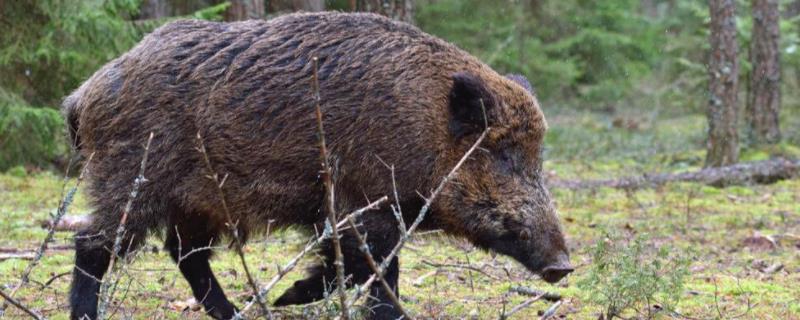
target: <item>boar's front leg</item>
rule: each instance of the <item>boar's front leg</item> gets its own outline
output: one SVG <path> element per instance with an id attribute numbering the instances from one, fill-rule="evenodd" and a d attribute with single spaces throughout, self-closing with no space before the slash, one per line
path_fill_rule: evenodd
<path id="1" fill-rule="evenodd" d="M 178 265 L 181 272 L 190 285 L 196 300 L 202 303 L 207 314 L 216 319 L 231 319 L 237 311 L 235 307 L 226 297 L 222 288 L 211 270 L 209 259 L 212 255 L 211 248 L 218 236 L 215 228 L 209 226 L 207 222 L 198 219 L 204 215 L 199 215 L 180 212 L 172 217 L 169 230 L 168 229 L 165 245 L 172 258 Z"/>
<path id="2" fill-rule="evenodd" d="M 334 260 L 334 252 L 332 243 L 329 239 L 323 243 L 321 253 L 323 259 L 322 263 L 311 267 L 307 278 L 296 282 L 275 302 L 276 306 L 309 303 L 323 298 L 326 291 L 330 293 L 336 288 Z M 400 234 L 393 214 L 389 210 L 365 214 L 358 222 L 360 232 L 366 235 L 371 254 L 377 263 L 381 263 L 384 256 L 388 255 L 399 240 Z M 354 233 L 343 229 L 340 242 L 344 258 L 345 272 L 349 280 L 347 284 L 348 288 L 356 284 L 363 284 L 373 274 L 359 248 L 359 242 Z M 376 281 L 370 289 L 369 307 L 371 311 L 370 319 L 396 319 L 402 316 L 395 308 L 381 285 Z M 399 294 L 398 288 L 399 266 L 397 256 L 391 262 L 383 275 L 390 287 L 394 288 L 395 295 Z"/>

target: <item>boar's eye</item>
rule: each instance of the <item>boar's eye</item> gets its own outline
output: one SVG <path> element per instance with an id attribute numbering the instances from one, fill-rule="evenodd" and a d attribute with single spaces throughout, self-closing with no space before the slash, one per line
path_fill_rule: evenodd
<path id="1" fill-rule="evenodd" d="M 513 155 L 507 150 L 500 150 L 497 154 L 497 159 L 501 169 L 506 172 L 509 172 L 513 170 L 515 166 L 515 161 Z"/>

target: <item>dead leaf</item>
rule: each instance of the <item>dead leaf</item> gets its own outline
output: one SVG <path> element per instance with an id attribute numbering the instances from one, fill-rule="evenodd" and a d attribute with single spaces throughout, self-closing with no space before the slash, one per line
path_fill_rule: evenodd
<path id="1" fill-rule="evenodd" d="M 772 251 L 778 248 L 777 243 L 772 237 L 762 235 L 757 233 L 752 236 L 745 238 L 742 243 L 747 248 L 751 250 L 761 252 L 768 251 Z"/>
<path id="2" fill-rule="evenodd" d="M 780 271 L 784 268 L 783 264 L 777 263 L 769 267 L 768 267 L 761 271 L 767 274 L 770 274 L 775 273 Z"/>
<path id="3" fill-rule="evenodd" d="M 179 312 L 191 311 L 194 312 L 200 311 L 203 307 L 194 298 L 190 298 L 186 300 L 181 300 L 171 301 L 168 306 L 172 310 Z"/>

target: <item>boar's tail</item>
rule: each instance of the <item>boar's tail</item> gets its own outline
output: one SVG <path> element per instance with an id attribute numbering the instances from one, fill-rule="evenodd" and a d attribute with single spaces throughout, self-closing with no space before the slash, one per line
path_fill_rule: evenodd
<path id="1" fill-rule="evenodd" d="M 69 140 L 72 146 L 76 150 L 80 150 L 81 142 L 78 134 L 80 110 L 81 90 L 77 90 L 62 101 L 62 112 L 64 116 Z"/>

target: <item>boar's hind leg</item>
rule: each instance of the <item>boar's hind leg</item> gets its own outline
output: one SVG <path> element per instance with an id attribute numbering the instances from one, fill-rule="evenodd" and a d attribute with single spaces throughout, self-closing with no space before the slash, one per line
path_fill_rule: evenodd
<path id="1" fill-rule="evenodd" d="M 275 306 L 309 303 L 323 298 L 325 291 L 331 292 L 336 288 L 333 243 L 329 240 L 324 242 L 320 253 L 323 257 L 324 262 L 311 268 L 306 279 L 298 281 L 275 302 Z M 384 256 L 388 255 L 399 240 L 399 234 L 393 214 L 387 211 L 365 214 L 359 221 L 359 232 L 366 235 L 371 254 L 377 263 L 381 263 Z M 344 258 L 345 272 L 350 280 L 347 284 L 349 288 L 355 283 L 362 284 L 371 276 L 372 272 L 359 248 L 360 244 L 353 232 L 343 230 L 340 241 Z M 384 291 L 383 287 L 376 281 L 370 289 L 369 306 L 373 313 L 369 319 L 398 319 L 401 315 L 395 309 Z M 399 267 L 397 257 L 394 257 L 383 276 L 398 296 L 398 285 Z"/>
<path id="2" fill-rule="evenodd" d="M 71 319 L 93 319 L 97 318 L 98 296 L 102 279 L 109 266 L 111 254 L 115 239 L 116 226 L 101 225 L 102 218 L 95 214 L 92 219 L 93 223 L 74 235 L 75 247 L 75 263 L 70 294 Z M 120 258 L 124 257 L 127 253 L 136 249 L 141 245 L 146 236 L 146 231 L 126 230 L 125 236 L 121 240 Z"/>
<path id="3" fill-rule="evenodd" d="M 193 221 L 183 221 L 173 222 L 168 230 L 165 245 L 171 256 L 178 266 L 182 274 L 189 283 L 196 300 L 202 303 L 207 314 L 216 319 L 231 319 L 238 310 L 228 300 L 210 267 L 209 260 L 211 256 L 211 246 L 215 242 L 216 232 L 209 230 L 208 224 L 198 220 Z M 188 214 L 181 217 L 189 217 Z M 197 218 L 197 214 L 191 216 Z"/>

